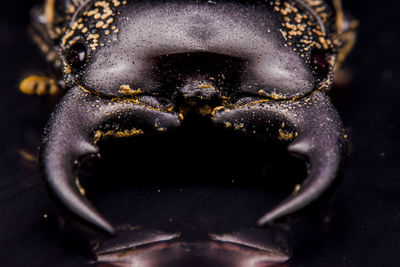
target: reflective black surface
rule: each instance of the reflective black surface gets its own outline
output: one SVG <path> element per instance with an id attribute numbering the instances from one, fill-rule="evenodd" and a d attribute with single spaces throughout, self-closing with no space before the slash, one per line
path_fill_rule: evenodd
<path id="1" fill-rule="evenodd" d="M 400 218 L 399 194 L 400 188 L 400 144 L 398 139 L 400 127 L 400 107 L 397 102 L 400 96 L 400 75 L 397 28 L 397 2 L 393 1 L 383 4 L 370 1 L 344 1 L 344 5 L 360 22 L 357 45 L 344 67 L 346 71 L 341 80 L 349 79 L 348 83 L 334 89 L 332 96 L 351 138 L 351 154 L 346 171 L 335 192 L 307 211 L 280 222 L 277 226 L 284 232 L 293 251 L 289 266 L 399 266 Z M 89 198 L 114 224 L 135 226 L 172 232 L 184 232 L 189 240 L 200 240 L 210 232 L 229 232 L 253 226 L 260 215 L 285 197 L 304 176 L 304 165 L 283 153 L 283 148 L 275 144 L 260 147 L 258 140 L 249 140 L 238 137 L 229 137 L 219 132 L 211 143 L 207 132 L 198 131 L 189 135 L 175 135 L 167 142 L 161 137 L 152 143 L 147 140 L 132 140 L 130 144 L 117 142 L 104 142 L 104 157 L 98 162 L 87 161 L 80 175 Z M 35 3 L 21 0 L 17 6 L 14 2 L 4 2 L 0 22 L 1 83 L 0 98 L 0 213 L 0 254 L 2 266 L 86 266 L 91 256 L 89 240 L 95 239 L 60 219 L 44 188 L 37 165 L 28 155 L 36 153 L 42 130 L 57 99 L 26 96 L 18 92 L 18 81 L 27 74 L 38 73 L 46 69 L 41 56 L 29 40 L 26 31 L 29 9 Z M 161 165 L 150 164 L 152 160 L 164 160 Z M 235 168 L 220 168 L 230 162 Z M 230 143 L 237 143 L 237 149 L 233 149 Z M 122 149 L 124 153 L 116 155 Z"/>

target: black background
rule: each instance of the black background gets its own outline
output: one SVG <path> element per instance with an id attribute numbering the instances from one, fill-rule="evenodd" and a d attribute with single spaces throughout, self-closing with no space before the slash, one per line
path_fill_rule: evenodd
<path id="1" fill-rule="evenodd" d="M 351 154 L 345 174 L 337 189 L 324 206 L 305 214 L 305 218 L 289 223 L 290 228 L 286 228 L 289 242 L 295 252 L 289 266 L 400 266 L 400 164 L 400 144 L 399 140 L 400 122 L 400 86 L 398 10 L 399 4 L 395 1 L 352 0 L 343 2 L 345 8 L 360 21 L 357 44 L 345 66 L 346 71 L 352 78 L 348 85 L 337 88 L 333 95 L 334 102 L 351 137 Z M 46 97 L 30 97 L 17 92 L 19 80 L 29 73 L 39 73 L 43 66 L 41 56 L 29 40 L 26 30 L 29 10 L 36 1 L 2 1 L 0 21 L 0 184 L 0 261 L 2 266 L 84 266 L 89 254 L 82 234 L 68 224 L 60 228 L 56 210 L 51 203 L 41 181 L 37 164 L 22 159 L 20 150 L 36 153 L 42 130 L 56 100 Z M 216 151 L 210 152 L 208 160 L 190 156 L 197 149 L 209 149 L 213 146 L 201 142 L 197 147 L 189 137 L 180 144 L 161 147 L 183 155 L 179 166 L 193 164 L 201 160 L 199 169 L 190 174 L 190 167 L 183 168 L 186 176 L 174 180 L 176 187 L 170 186 L 163 173 L 172 174 L 177 170 L 169 167 L 170 162 L 148 169 L 132 169 L 128 167 L 114 173 L 122 175 L 128 171 L 131 178 L 136 174 L 141 178 L 122 184 L 131 190 L 123 191 L 115 180 L 110 187 L 105 179 L 100 179 L 98 187 L 88 180 L 87 185 L 94 193 L 88 196 L 104 214 L 116 224 L 130 222 L 135 208 L 135 223 L 157 228 L 165 218 L 173 218 L 177 223 L 164 229 L 191 230 L 191 220 L 206 218 L 208 228 L 218 224 L 219 230 L 233 229 L 254 221 L 269 207 L 260 205 L 267 197 L 256 190 L 257 184 L 242 183 L 240 178 L 248 167 L 228 172 L 229 178 L 218 180 L 223 170 L 198 183 L 211 169 L 207 166 L 217 167 L 220 161 Z M 144 162 L 162 160 L 169 157 L 167 153 L 158 156 L 146 151 L 147 146 L 143 145 L 133 149 L 132 154 L 143 154 Z M 271 157 L 272 162 L 280 161 L 280 167 L 290 166 L 295 170 L 302 171 L 297 162 L 278 154 L 279 161 Z M 240 186 L 226 188 L 226 182 L 235 176 Z M 277 186 L 281 193 L 271 193 L 274 198 L 281 199 L 288 189 Z M 246 153 L 259 153 L 253 146 L 250 150 L 244 145 L 241 149 Z M 279 170 L 273 169 L 266 172 L 278 179 Z M 112 198 L 116 195 L 125 201 L 114 203 Z M 259 163 L 257 157 L 251 157 L 244 166 L 253 160 Z M 259 170 L 253 166 L 254 171 L 249 173 L 256 175 Z M 133 187 L 137 194 L 131 198 Z M 223 149 L 230 151 L 226 142 Z M 282 177 L 292 174 L 284 171 Z M 196 183 L 186 182 L 192 178 Z"/>

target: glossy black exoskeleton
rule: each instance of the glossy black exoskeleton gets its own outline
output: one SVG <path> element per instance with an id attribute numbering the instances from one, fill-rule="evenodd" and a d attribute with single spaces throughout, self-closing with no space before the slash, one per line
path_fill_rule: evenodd
<path id="1" fill-rule="evenodd" d="M 323 193 L 336 178 L 346 150 L 346 136 L 338 114 L 326 94 L 331 87 L 334 69 L 343 59 L 351 47 L 353 34 L 351 25 L 343 15 L 339 0 L 207 1 L 191 1 L 47 0 L 43 7 L 33 11 L 33 27 L 37 42 L 55 65 L 64 71 L 65 94 L 52 115 L 43 136 L 40 160 L 46 183 L 58 203 L 86 225 L 113 234 L 115 229 L 94 209 L 80 192 L 75 182 L 74 168 L 81 156 L 100 153 L 96 142 L 103 138 L 141 135 L 180 127 L 188 111 L 195 106 L 218 127 L 224 127 L 254 135 L 268 136 L 288 143 L 288 152 L 307 161 L 308 177 L 298 189 L 282 203 L 262 217 L 257 224 L 262 225 L 305 207 Z"/>

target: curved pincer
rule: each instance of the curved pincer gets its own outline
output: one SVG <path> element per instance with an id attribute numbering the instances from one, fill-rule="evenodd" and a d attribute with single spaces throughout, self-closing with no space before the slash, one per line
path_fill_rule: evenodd
<path id="1" fill-rule="evenodd" d="M 85 155 L 98 154 L 99 150 L 95 143 L 103 136 L 115 135 L 126 136 L 140 134 L 149 131 L 164 130 L 171 127 L 177 127 L 180 123 L 177 114 L 149 105 L 143 104 L 140 100 L 128 99 L 105 99 L 86 92 L 78 87 L 73 87 L 63 98 L 52 115 L 46 128 L 41 147 L 40 160 L 45 182 L 50 192 L 58 204 L 77 220 L 90 227 L 112 234 L 114 229 L 92 206 L 89 202 L 80 192 L 76 184 L 74 171 L 79 159 Z M 153 98 L 152 103 L 157 103 Z"/>
<path id="2" fill-rule="evenodd" d="M 234 128 L 260 135 L 266 135 L 290 142 L 287 149 L 290 153 L 306 161 L 308 170 L 308 175 L 299 189 L 272 210 L 267 213 L 259 220 L 258 224 L 263 225 L 276 219 L 294 212 L 308 205 L 318 197 L 330 186 L 337 176 L 346 154 L 347 149 L 346 136 L 339 116 L 329 99 L 324 93 L 317 91 L 308 96 L 295 101 L 282 101 L 278 102 L 268 101 L 253 102 L 230 109 L 223 109 L 215 112 L 214 120 L 217 124 L 228 125 L 242 125 Z"/>

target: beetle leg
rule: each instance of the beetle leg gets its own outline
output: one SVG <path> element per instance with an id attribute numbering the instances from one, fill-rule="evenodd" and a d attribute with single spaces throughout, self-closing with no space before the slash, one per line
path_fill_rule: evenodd
<path id="1" fill-rule="evenodd" d="M 48 95 L 46 94 L 54 95 L 58 94 L 61 90 L 58 85 L 56 80 L 53 78 L 42 76 L 31 75 L 22 80 L 19 86 L 20 91 L 26 94 L 33 95 L 35 94 L 40 96 L 43 95 Z"/>
<path id="2" fill-rule="evenodd" d="M 40 160 L 45 182 L 55 200 L 75 219 L 93 228 L 112 234 L 114 229 L 91 205 L 88 201 L 80 192 L 75 182 L 74 170 L 75 165 L 82 156 L 93 154 L 98 154 L 99 150 L 95 143 L 101 136 L 95 136 L 99 129 L 103 132 L 117 132 L 117 129 L 129 134 L 133 127 L 140 127 L 142 131 L 162 129 L 178 126 L 180 122 L 177 114 L 166 111 L 142 104 L 138 101 L 133 99 L 129 100 L 113 99 L 108 100 L 84 91 L 78 87 L 73 87 L 63 98 L 52 115 L 46 128 L 41 147 Z M 106 125 L 115 125 L 108 129 Z"/>
<path id="3" fill-rule="evenodd" d="M 336 13 L 336 26 L 337 30 L 340 35 L 341 44 L 338 50 L 338 57 L 335 69 L 339 69 L 343 62 L 354 47 L 357 35 L 356 30 L 358 27 L 358 21 L 352 18 L 348 15 L 344 13 L 342 6 L 341 0 L 332 0 L 333 5 Z"/>
<path id="4" fill-rule="evenodd" d="M 233 125 L 241 123 L 245 126 L 240 129 L 250 133 L 255 132 L 262 135 L 268 134 L 276 136 L 282 140 L 291 141 L 288 147 L 289 152 L 302 159 L 306 160 L 308 169 L 308 176 L 298 190 L 271 211 L 264 215 L 259 221 L 259 225 L 263 225 L 276 219 L 294 212 L 308 205 L 323 193 L 331 184 L 336 177 L 343 161 L 347 146 L 345 141 L 346 137 L 340 118 L 327 96 L 321 92 L 317 91 L 309 96 L 295 101 L 287 101 L 277 102 L 261 101 L 252 103 L 235 108 L 216 111 L 214 115 L 214 120 L 217 124 L 226 125 Z M 266 126 L 270 132 L 273 125 L 278 126 L 274 132 L 267 133 Z"/>

